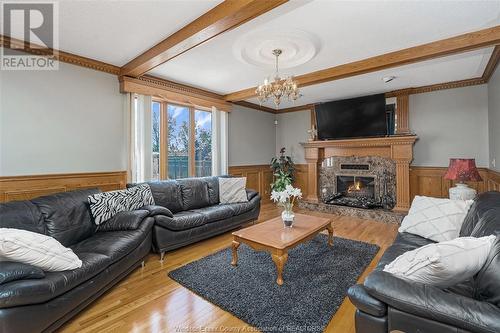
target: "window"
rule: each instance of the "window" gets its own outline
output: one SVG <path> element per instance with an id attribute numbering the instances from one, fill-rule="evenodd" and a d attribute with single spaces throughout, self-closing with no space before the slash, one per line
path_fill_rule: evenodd
<path id="1" fill-rule="evenodd" d="M 152 105 L 152 111 L 151 109 L 152 115 L 152 180 L 160 180 L 160 121 L 161 103 L 157 102 L 153 102 Z"/>
<path id="2" fill-rule="evenodd" d="M 152 102 L 152 136 L 153 180 L 193 177 L 210 176 L 212 172 L 212 112 L 194 109 L 190 107 L 157 101 Z"/>
<path id="3" fill-rule="evenodd" d="M 195 110 L 195 156 L 195 176 L 199 177 L 210 176 L 212 172 L 212 113 L 210 112 L 199 110 Z"/>

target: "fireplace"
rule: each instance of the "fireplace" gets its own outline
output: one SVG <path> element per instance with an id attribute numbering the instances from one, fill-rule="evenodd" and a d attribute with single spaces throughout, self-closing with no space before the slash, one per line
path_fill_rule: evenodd
<path id="1" fill-rule="evenodd" d="M 320 195 L 321 201 L 326 204 L 346 206 L 369 209 L 374 208 L 378 208 L 393 209 L 395 202 L 396 191 L 395 180 L 395 163 L 390 159 L 374 156 L 356 157 L 358 156 L 347 156 L 345 157 L 330 157 L 323 160 L 319 169 L 319 174 Z"/>
<path id="2" fill-rule="evenodd" d="M 371 199 L 375 199 L 375 177 L 362 176 L 350 175 L 337 175 L 336 180 L 336 184 L 337 188 L 336 192 L 344 195 L 344 196 L 356 198 L 357 197 L 362 197 Z"/>

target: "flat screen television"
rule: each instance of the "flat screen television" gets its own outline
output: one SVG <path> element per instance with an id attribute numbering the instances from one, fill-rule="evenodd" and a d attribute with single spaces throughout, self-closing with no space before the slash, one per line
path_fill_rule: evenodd
<path id="1" fill-rule="evenodd" d="M 386 110 L 386 102 L 384 94 L 373 95 L 318 104 L 315 107 L 316 119 L 317 123 L 318 139 L 321 140 L 369 137 L 386 136 L 388 133 Z"/>

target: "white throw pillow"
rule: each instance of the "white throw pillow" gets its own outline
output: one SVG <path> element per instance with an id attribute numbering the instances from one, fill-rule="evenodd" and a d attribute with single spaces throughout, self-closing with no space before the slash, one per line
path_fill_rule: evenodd
<path id="1" fill-rule="evenodd" d="M 219 178 L 219 200 L 221 204 L 232 203 L 248 202 L 246 191 L 246 177 L 241 178 Z"/>
<path id="2" fill-rule="evenodd" d="M 463 201 L 420 196 L 415 196 L 408 213 L 403 220 L 398 232 L 407 232 L 413 234 L 438 242 L 450 240 L 457 238 L 467 213 L 474 200 Z"/>
<path id="3" fill-rule="evenodd" d="M 484 265 L 496 237 L 493 235 L 479 238 L 471 237 L 463 237 L 452 240 L 439 243 L 430 244 L 402 254 L 384 268 L 385 271 L 404 279 L 444 288 L 450 287 L 467 280 L 477 274 Z"/>
<path id="4" fill-rule="evenodd" d="M 114 191 L 104 192 L 91 195 L 88 198 L 89 205 L 96 224 L 98 225 L 110 219 L 120 212 L 125 211 L 130 211 L 135 210 L 147 205 L 154 205 L 154 201 L 151 190 L 148 184 L 141 184 L 127 189 Z"/>
<path id="5" fill-rule="evenodd" d="M 0 228 L 0 260 L 5 261 L 13 261 L 32 265 L 40 268 L 46 271 L 62 271 L 76 269 L 82 267 L 82 262 L 74 252 L 70 249 L 65 247 L 54 238 L 41 234 L 24 230 L 9 228 Z"/>

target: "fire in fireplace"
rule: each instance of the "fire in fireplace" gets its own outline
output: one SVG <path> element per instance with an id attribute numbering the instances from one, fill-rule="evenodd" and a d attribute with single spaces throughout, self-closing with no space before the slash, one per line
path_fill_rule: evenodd
<path id="1" fill-rule="evenodd" d="M 336 177 L 337 182 L 337 193 L 340 193 L 348 197 L 363 197 L 371 199 L 375 199 L 375 178 L 366 176 L 352 176 L 340 175 Z"/>

